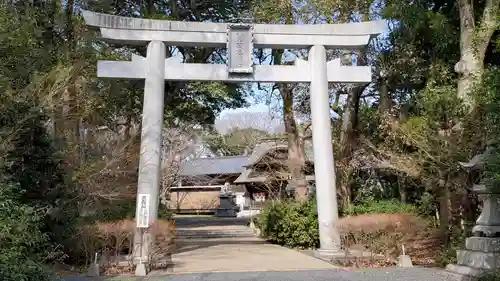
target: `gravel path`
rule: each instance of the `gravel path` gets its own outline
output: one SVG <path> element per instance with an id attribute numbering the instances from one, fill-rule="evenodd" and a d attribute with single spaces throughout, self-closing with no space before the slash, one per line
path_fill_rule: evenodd
<path id="1" fill-rule="evenodd" d="M 203 273 L 183 274 L 163 276 L 133 277 L 113 277 L 102 279 L 90 279 L 83 277 L 66 277 L 63 281 L 92 281 L 96 280 L 123 281 L 222 281 L 452 281 L 457 280 L 447 275 L 441 269 L 423 268 L 414 267 L 416 268 L 390 268 L 366 269 L 349 271 L 337 269 L 333 270 L 298 271 L 278 272 L 251 272 L 229 273 Z"/>

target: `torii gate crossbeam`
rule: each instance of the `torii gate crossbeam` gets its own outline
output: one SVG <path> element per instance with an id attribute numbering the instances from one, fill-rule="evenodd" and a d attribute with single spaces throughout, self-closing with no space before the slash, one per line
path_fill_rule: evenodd
<path id="1" fill-rule="evenodd" d="M 175 46 L 196 46 L 215 47 L 226 46 L 228 39 L 227 34 L 231 24 L 227 23 L 193 22 L 157 20 L 123 17 L 86 11 L 82 11 L 86 25 L 100 29 L 102 38 L 123 43 L 144 45 L 152 41 L 161 41 L 168 45 Z M 259 48 L 288 49 L 309 48 L 312 43 L 329 47 L 342 48 L 346 49 L 363 47 L 367 45 L 371 37 L 382 32 L 385 28 L 385 21 L 366 22 L 341 24 L 308 24 L 298 25 L 276 24 L 255 24 L 251 25 L 254 36 L 254 45 Z"/>
<path id="2" fill-rule="evenodd" d="M 179 57 L 172 57 L 165 60 L 165 64 L 164 79 L 170 81 L 188 81 L 192 80 L 201 81 L 219 81 L 236 83 L 243 82 L 269 82 L 308 83 L 312 81 L 309 62 L 301 59 L 296 59 L 295 65 L 253 65 L 253 74 L 247 75 L 231 75 L 228 71 L 226 65 L 220 64 L 181 63 Z M 113 78 L 142 79 L 146 79 L 147 59 L 133 54 L 131 62 L 123 61 L 98 61 L 98 77 Z M 327 76 L 328 82 L 345 83 L 370 83 L 372 74 L 370 67 L 364 66 L 341 66 L 340 59 L 335 59 L 327 63 Z"/>

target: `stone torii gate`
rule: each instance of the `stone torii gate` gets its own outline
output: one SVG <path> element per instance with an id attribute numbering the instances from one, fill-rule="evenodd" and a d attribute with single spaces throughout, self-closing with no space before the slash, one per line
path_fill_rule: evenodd
<path id="1" fill-rule="evenodd" d="M 134 243 L 135 260 L 146 261 L 149 255 L 151 238 L 147 229 L 157 218 L 159 188 L 160 182 L 161 150 L 164 104 L 164 88 L 165 80 L 175 81 L 194 80 L 202 81 L 310 83 L 313 150 L 320 239 L 320 252 L 333 253 L 340 251 L 340 236 L 335 225 L 338 219 L 333 152 L 332 145 L 328 83 L 369 83 L 373 77 L 369 66 L 342 66 L 339 59 L 327 61 L 325 48 L 353 49 L 365 47 L 372 37 L 385 31 L 385 23 L 381 21 L 341 24 L 298 25 L 192 22 L 154 20 L 116 16 L 86 11 L 82 11 L 86 25 L 100 29 L 101 37 L 109 42 L 123 43 L 133 45 L 147 45 L 147 57 L 133 56 L 131 61 L 99 61 L 97 71 L 98 77 L 137 79 L 145 79 L 144 101 L 143 108 L 136 219 L 138 231 Z M 176 57 L 166 58 L 166 46 L 177 46 L 228 47 L 228 65 L 212 64 L 183 63 Z M 297 58 L 295 65 L 253 65 L 252 55 L 254 48 L 291 49 L 310 48 L 307 62 Z M 141 263 L 142 271 L 137 266 L 136 275 L 147 274 Z"/>

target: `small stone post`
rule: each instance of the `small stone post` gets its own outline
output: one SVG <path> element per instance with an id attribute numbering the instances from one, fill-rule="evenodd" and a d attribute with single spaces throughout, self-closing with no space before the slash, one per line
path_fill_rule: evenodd
<path id="1" fill-rule="evenodd" d="M 398 264 L 397 262 L 398 267 L 413 267 L 413 265 L 411 259 L 409 255 L 406 255 L 404 244 L 402 246 L 402 256 L 401 254 L 398 258 Z"/>
<path id="2" fill-rule="evenodd" d="M 338 220 L 338 212 L 335 181 L 336 181 L 332 144 L 331 127 L 331 120 L 327 71 L 326 51 L 324 46 L 320 45 L 314 45 L 309 52 L 309 60 L 311 76 L 310 96 L 312 119 L 312 134 L 314 157 L 314 167 L 316 187 L 316 196 L 318 212 L 320 247 L 319 252 L 326 254 L 339 252 L 341 246 L 340 235 L 336 224 Z"/>
<path id="3" fill-rule="evenodd" d="M 137 200 L 136 204 L 139 204 L 139 194 L 149 194 L 150 199 L 148 212 L 149 216 L 149 225 L 153 224 L 157 218 L 161 169 L 161 155 L 162 133 L 164 117 L 164 90 L 165 84 L 164 77 L 165 69 L 166 47 L 162 41 L 153 41 L 148 44 L 146 62 L 147 60 L 142 120 L 142 126 L 140 152 L 139 172 L 138 179 Z M 137 264 L 141 261 L 149 263 L 151 248 L 154 242 L 154 238 L 147 228 L 144 232 L 140 229 L 136 228 L 134 239 L 134 263 Z M 141 270 L 140 276 L 148 273 L 147 271 Z M 138 210 L 136 213 L 136 220 L 140 217 Z"/>
<path id="4" fill-rule="evenodd" d="M 87 272 L 87 276 L 90 277 L 98 277 L 100 274 L 100 269 L 98 261 L 98 253 L 95 253 L 94 260 L 94 262 L 90 264 L 89 268 Z"/>

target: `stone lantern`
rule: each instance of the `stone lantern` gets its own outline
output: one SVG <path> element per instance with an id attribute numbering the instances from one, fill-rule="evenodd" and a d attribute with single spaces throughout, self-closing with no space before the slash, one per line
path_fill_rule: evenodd
<path id="1" fill-rule="evenodd" d="M 486 183 L 473 185 L 473 190 L 478 193 L 478 197 L 483 203 L 482 210 L 472 230 L 472 237 L 467 237 L 465 245 L 466 249 L 457 251 L 457 264 L 451 264 L 447 266 L 447 271 L 459 274 L 463 276 L 463 280 L 467 280 L 471 277 L 478 277 L 488 272 L 500 269 L 500 191 Z M 483 161 L 486 156 L 492 152 L 493 148 L 489 147 L 483 154 L 476 156 L 467 163 L 460 163 L 463 168 L 474 170 L 483 170 Z"/>
<path id="2" fill-rule="evenodd" d="M 235 196 L 232 191 L 229 183 L 227 181 L 221 188 L 219 196 L 220 200 L 220 202 L 219 206 L 216 210 L 215 216 L 219 217 L 236 217 L 237 215 L 236 209 L 237 209 L 235 202 Z"/>

